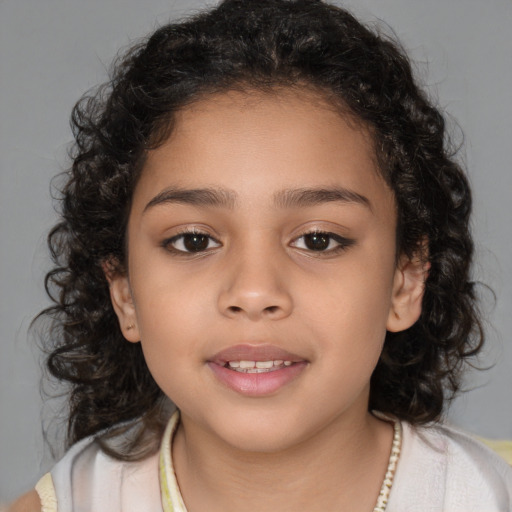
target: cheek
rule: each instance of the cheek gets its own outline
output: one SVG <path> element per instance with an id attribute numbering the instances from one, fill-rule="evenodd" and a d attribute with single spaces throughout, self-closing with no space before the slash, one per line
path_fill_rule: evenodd
<path id="1" fill-rule="evenodd" d="M 325 343 L 331 344 L 330 350 L 337 354 L 338 359 L 348 366 L 357 362 L 369 361 L 370 366 L 376 363 L 380 354 L 386 333 L 386 326 L 391 303 L 393 271 L 393 260 L 383 261 L 378 265 L 371 261 L 373 257 L 366 258 L 359 257 L 347 258 L 343 265 L 333 266 L 328 279 L 322 277 L 305 284 L 300 294 L 302 301 L 300 308 L 305 317 L 304 324 L 315 325 Z"/>
<path id="2" fill-rule="evenodd" d="M 314 308 L 318 313 L 333 320 L 342 315 L 352 319 L 347 325 L 353 324 L 358 325 L 366 320 L 374 319 L 374 323 L 380 324 L 387 316 L 391 303 L 394 272 L 394 261 L 390 256 L 386 259 L 375 257 L 373 251 L 360 251 L 346 257 L 343 261 L 315 275 L 305 276 L 311 282 L 305 282 L 303 289 L 298 293 L 312 304 L 323 303 L 323 307 Z"/>
<path id="3" fill-rule="evenodd" d="M 130 269 L 132 290 L 139 323 L 143 332 L 164 331 L 174 332 L 182 330 L 187 330 L 187 326 L 196 324 L 204 318 L 206 305 L 206 296 L 212 293 L 212 283 L 206 282 L 205 276 L 197 272 L 192 271 L 184 265 L 176 265 L 164 251 L 151 251 L 149 255 L 139 254 L 134 250 L 134 265 Z M 137 264 L 140 260 L 143 264 Z"/>
<path id="4" fill-rule="evenodd" d="M 197 358 L 200 353 L 201 338 L 200 334 L 204 331 L 208 316 L 206 312 L 204 291 L 195 283 L 184 280 L 177 275 L 162 270 L 162 272 L 152 272 L 140 277 L 132 284 L 137 320 L 141 337 L 141 342 L 147 363 L 151 372 L 158 381 L 158 375 L 180 370 L 176 361 Z"/>
<path id="5" fill-rule="evenodd" d="M 197 302 L 197 294 L 193 290 L 183 294 L 178 287 L 171 287 L 170 291 L 153 288 L 154 292 L 141 299 L 137 308 L 137 317 L 140 324 L 141 342 L 145 360 L 150 372 L 158 385 L 166 395 L 178 405 L 181 404 L 181 396 L 185 389 L 188 397 L 200 393 L 197 377 L 197 370 L 201 367 L 202 341 L 201 332 L 204 332 L 202 308 Z"/>

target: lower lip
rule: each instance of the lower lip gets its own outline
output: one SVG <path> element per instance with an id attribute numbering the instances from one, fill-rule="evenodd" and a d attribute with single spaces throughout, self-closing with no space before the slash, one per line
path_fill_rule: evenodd
<path id="1" fill-rule="evenodd" d="M 207 363 L 217 378 L 224 384 L 231 389 L 241 394 L 255 397 L 260 396 L 271 395 L 296 378 L 306 367 L 306 362 L 299 362 L 278 370 L 260 373 L 248 373 L 238 372 L 211 362 Z"/>

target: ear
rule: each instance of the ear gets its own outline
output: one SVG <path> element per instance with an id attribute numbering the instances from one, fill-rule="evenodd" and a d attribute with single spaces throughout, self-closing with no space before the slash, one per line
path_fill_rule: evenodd
<path id="1" fill-rule="evenodd" d="M 140 335 L 137 322 L 136 313 L 131 291 L 130 285 L 127 274 L 116 270 L 112 263 L 104 263 L 102 266 L 109 285 L 111 301 L 115 312 L 118 318 L 121 331 L 126 340 L 130 342 L 135 343 L 140 341 Z"/>
<path id="2" fill-rule="evenodd" d="M 410 327 L 419 319 L 422 309 L 422 302 L 426 281 L 430 267 L 430 263 L 425 258 L 425 254 L 417 254 L 412 259 L 402 255 L 395 271 L 392 295 L 391 306 L 386 327 L 388 331 L 395 332 L 402 331 Z"/>

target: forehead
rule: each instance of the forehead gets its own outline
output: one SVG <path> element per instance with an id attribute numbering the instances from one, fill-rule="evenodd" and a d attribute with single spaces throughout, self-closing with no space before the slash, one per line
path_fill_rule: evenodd
<path id="1" fill-rule="evenodd" d="M 167 187 L 228 189 L 243 200 L 274 198 L 278 191 L 293 188 L 328 188 L 339 187 L 373 197 L 372 202 L 383 198 L 394 203 L 392 193 L 380 175 L 370 132 L 362 123 L 343 113 L 319 94 L 303 89 L 284 89 L 270 93 L 233 91 L 209 96 L 193 103 L 177 113 L 173 121 L 172 132 L 166 141 L 156 149 L 149 151 L 135 195 L 135 203 L 141 195 L 147 200 Z"/>

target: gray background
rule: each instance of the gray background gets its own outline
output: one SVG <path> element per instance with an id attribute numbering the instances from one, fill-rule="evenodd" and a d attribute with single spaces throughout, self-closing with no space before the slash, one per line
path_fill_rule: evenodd
<path id="1" fill-rule="evenodd" d="M 65 152 L 71 139 L 68 120 L 72 104 L 89 88 L 106 79 L 106 68 L 118 49 L 155 28 L 159 24 L 205 5 L 204 1 L 137 0 L 0 0 L 0 397 L 0 503 L 33 486 L 38 477 L 52 464 L 50 451 L 43 441 L 41 418 L 50 419 L 59 439 L 63 437 L 62 426 L 55 417 L 59 401 L 46 402 L 44 406 L 39 392 L 40 356 L 34 337 L 27 332 L 31 318 L 47 304 L 42 283 L 48 264 L 45 243 L 46 233 L 55 220 L 49 189 L 50 178 L 68 165 Z M 473 390 L 456 401 L 451 408 L 449 420 L 483 436 L 512 439 L 512 414 L 510 396 L 512 389 L 512 344 L 508 338 L 512 328 L 512 210 L 511 203 L 512 181 L 512 4 L 511 0 L 350 0 L 344 4 L 363 20 L 373 23 L 380 18 L 394 29 L 416 62 L 418 74 L 442 107 L 462 125 L 466 144 L 460 156 L 466 163 L 475 194 L 474 232 L 477 244 L 476 277 L 493 287 L 497 297 L 496 306 L 487 303 L 489 345 L 481 363 L 494 366 L 489 372 L 469 374 L 466 385 Z"/>

